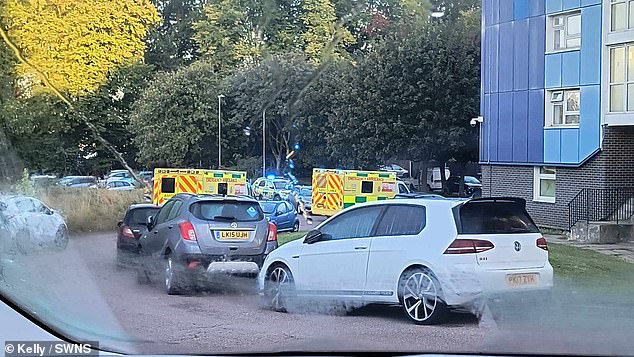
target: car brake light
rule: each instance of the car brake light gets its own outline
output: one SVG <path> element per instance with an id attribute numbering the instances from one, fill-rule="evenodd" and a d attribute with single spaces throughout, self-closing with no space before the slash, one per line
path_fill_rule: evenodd
<path id="1" fill-rule="evenodd" d="M 268 228 L 267 241 L 277 241 L 277 228 L 275 224 L 271 222 L 268 223 L 269 227 Z"/>
<path id="2" fill-rule="evenodd" d="M 543 237 L 541 237 L 536 240 L 536 245 L 537 247 L 542 249 L 548 251 L 548 245 L 546 239 Z"/>
<path id="3" fill-rule="evenodd" d="M 182 239 L 192 241 L 196 241 L 197 239 L 196 233 L 193 226 L 191 222 L 187 221 L 179 223 L 179 227 L 181 236 Z"/>
<path id="4" fill-rule="evenodd" d="M 470 239 L 455 239 L 452 243 L 446 250 L 443 254 L 468 254 L 479 253 L 493 249 L 494 247 L 493 243 L 489 241 L 484 240 Z"/>
<path id="5" fill-rule="evenodd" d="M 135 236 L 133 232 L 129 226 L 125 225 L 123 226 L 122 227 L 121 232 L 122 236 L 129 238 L 135 238 Z"/>

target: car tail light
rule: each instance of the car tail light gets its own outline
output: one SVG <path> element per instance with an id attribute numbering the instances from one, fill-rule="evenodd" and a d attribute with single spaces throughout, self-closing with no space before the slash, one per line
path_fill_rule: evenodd
<path id="1" fill-rule="evenodd" d="M 277 228 L 275 224 L 271 222 L 268 223 L 269 227 L 268 228 L 267 241 L 277 241 Z"/>
<path id="2" fill-rule="evenodd" d="M 123 227 L 122 225 L 121 232 L 122 236 L 129 238 L 135 238 L 135 236 L 133 232 L 129 226 L 125 225 Z"/>
<path id="3" fill-rule="evenodd" d="M 536 240 L 536 245 L 537 247 L 542 249 L 548 251 L 548 245 L 546 239 L 543 237 L 541 237 Z"/>
<path id="4" fill-rule="evenodd" d="M 455 239 L 452 243 L 446 250 L 443 254 L 468 254 L 479 253 L 490 250 L 494 248 L 494 246 L 492 242 L 486 240 L 468 239 Z"/>
<path id="5" fill-rule="evenodd" d="M 181 236 L 182 239 L 192 241 L 196 241 L 197 239 L 196 233 L 193 226 L 191 222 L 187 221 L 179 223 L 179 227 Z"/>

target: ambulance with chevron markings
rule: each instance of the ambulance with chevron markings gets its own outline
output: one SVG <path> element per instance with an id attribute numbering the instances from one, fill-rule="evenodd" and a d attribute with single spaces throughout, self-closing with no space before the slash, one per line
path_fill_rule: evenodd
<path id="1" fill-rule="evenodd" d="M 210 194 L 231 195 L 244 195 L 248 194 L 247 189 L 246 172 L 237 171 L 195 169 L 158 168 L 154 170 L 153 195 L 153 204 L 162 204 L 178 193 Z"/>
<path id="2" fill-rule="evenodd" d="M 398 193 L 400 185 L 395 172 L 375 171 L 366 171 L 313 168 L 312 185 L 312 202 L 311 213 L 315 215 L 331 216 L 343 209 L 351 206 L 357 203 L 391 199 Z"/>

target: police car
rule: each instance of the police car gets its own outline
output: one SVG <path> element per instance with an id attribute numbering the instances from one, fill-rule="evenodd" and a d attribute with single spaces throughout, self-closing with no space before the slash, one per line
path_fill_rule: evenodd
<path id="1" fill-rule="evenodd" d="M 283 178 L 259 177 L 261 178 L 256 179 L 252 186 L 253 196 L 260 200 L 266 200 L 270 199 L 277 200 L 286 200 L 291 192 L 293 187 L 293 185 L 290 180 Z"/>

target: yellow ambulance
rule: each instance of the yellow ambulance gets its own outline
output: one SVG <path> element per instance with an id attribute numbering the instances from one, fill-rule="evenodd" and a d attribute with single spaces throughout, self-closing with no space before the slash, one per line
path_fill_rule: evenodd
<path id="1" fill-rule="evenodd" d="M 153 204 L 162 204 L 178 193 L 210 194 L 231 195 L 247 195 L 247 189 L 246 172 L 238 171 L 194 169 L 171 169 L 158 168 L 154 170 L 153 195 Z"/>
<path id="2" fill-rule="evenodd" d="M 313 169 L 312 184 L 312 202 L 311 213 L 317 215 L 331 216 L 343 209 L 358 203 L 381 200 L 392 199 L 398 192 L 397 178 L 395 172 L 376 171 L 364 171 L 329 169 Z"/>

